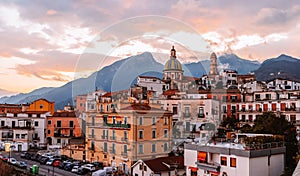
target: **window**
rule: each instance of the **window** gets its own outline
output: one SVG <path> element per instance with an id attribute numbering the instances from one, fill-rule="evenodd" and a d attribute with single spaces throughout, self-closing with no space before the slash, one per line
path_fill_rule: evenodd
<path id="1" fill-rule="evenodd" d="M 164 124 L 167 125 L 168 123 L 168 117 L 164 117 Z"/>
<path id="2" fill-rule="evenodd" d="M 73 121 L 69 121 L 69 127 L 73 127 L 74 126 L 74 122 Z"/>
<path id="3" fill-rule="evenodd" d="M 39 124 L 38 121 L 35 121 L 35 125 L 36 127 L 40 125 Z"/>
<path id="4" fill-rule="evenodd" d="M 189 132 L 190 130 L 190 122 L 186 122 L 186 131 Z"/>
<path id="5" fill-rule="evenodd" d="M 21 139 L 25 139 L 25 135 L 27 134 L 21 134 Z"/>
<path id="6" fill-rule="evenodd" d="M 41 103 L 40 105 L 40 109 L 43 109 L 43 105 Z"/>
<path id="7" fill-rule="evenodd" d="M 126 116 L 124 116 L 124 124 L 127 124 L 128 122 L 128 117 Z"/>
<path id="8" fill-rule="evenodd" d="M 70 136 L 74 136 L 74 131 L 72 130 L 70 130 Z"/>
<path id="9" fill-rule="evenodd" d="M 61 121 L 57 121 L 57 127 L 61 127 Z"/>
<path id="10" fill-rule="evenodd" d="M 91 137 L 94 138 L 94 129 L 91 129 Z"/>
<path id="11" fill-rule="evenodd" d="M 236 167 L 236 158 L 230 158 L 230 167 Z"/>
<path id="12" fill-rule="evenodd" d="M 48 125 L 51 125 L 51 120 L 48 120 Z"/>
<path id="13" fill-rule="evenodd" d="M 103 121 L 106 125 L 107 123 L 107 115 L 104 115 L 103 117 Z"/>
<path id="14" fill-rule="evenodd" d="M 61 139 L 57 139 L 57 143 L 60 144 L 61 143 Z"/>
<path id="15" fill-rule="evenodd" d="M 51 130 L 47 130 L 49 131 L 46 133 L 51 134 Z"/>
<path id="16" fill-rule="evenodd" d="M 178 112 L 177 111 L 177 107 L 173 107 L 173 114 L 177 114 Z"/>
<path id="17" fill-rule="evenodd" d="M 152 129 L 152 137 L 153 139 L 156 138 L 156 129 Z"/>
<path id="18" fill-rule="evenodd" d="M 108 130 L 106 128 L 104 131 L 103 129 L 103 134 L 102 139 L 108 139 Z"/>
<path id="19" fill-rule="evenodd" d="M 114 130 L 112 130 L 112 140 L 115 140 L 116 138 L 116 131 Z"/>
<path id="20" fill-rule="evenodd" d="M 164 146 L 164 152 L 167 152 L 168 150 L 168 143 L 164 143 L 163 148 Z"/>
<path id="21" fill-rule="evenodd" d="M 139 117 L 139 125 L 143 125 L 143 117 Z"/>
<path id="22" fill-rule="evenodd" d="M 152 125 L 155 125 L 156 123 L 156 117 L 152 117 Z"/>
<path id="23" fill-rule="evenodd" d="M 123 148 L 123 153 L 126 154 L 127 154 L 127 145 L 124 145 Z"/>
<path id="24" fill-rule="evenodd" d="M 108 147 L 107 142 L 104 142 L 104 144 L 103 151 L 106 152 L 107 152 L 107 147 L 108 149 L 107 145 Z"/>
<path id="25" fill-rule="evenodd" d="M 20 134 L 16 134 L 16 139 L 20 139 Z"/>
<path id="26" fill-rule="evenodd" d="M 203 107 L 199 107 L 199 112 L 198 117 L 200 118 L 204 118 L 204 108 Z"/>
<path id="27" fill-rule="evenodd" d="M 221 156 L 221 165 L 227 166 L 227 157 Z"/>
<path id="28" fill-rule="evenodd" d="M 168 129 L 164 129 L 164 137 L 167 138 L 168 136 Z"/>
<path id="29" fill-rule="evenodd" d="M 152 144 L 152 153 L 155 153 L 156 151 L 156 144 Z"/>
<path id="30" fill-rule="evenodd" d="M 5 120 L 4 122 L 2 119 L 1 124 L 2 127 L 5 126 Z"/>
<path id="31" fill-rule="evenodd" d="M 15 121 L 12 121 L 12 126 L 14 129 L 16 122 Z"/>
<path id="32" fill-rule="evenodd" d="M 190 108 L 189 107 L 185 107 L 184 114 L 185 117 L 189 117 L 190 115 Z"/>
<path id="33" fill-rule="evenodd" d="M 93 114 L 92 119 L 92 123 L 91 121 L 93 127 L 95 124 L 95 116 Z"/>
<path id="34" fill-rule="evenodd" d="M 140 130 L 139 133 L 139 139 L 143 139 L 143 130 Z"/>
<path id="35" fill-rule="evenodd" d="M 115 154 L 116 152 L 115 147 L 115 143 L 112 143 L 112 152 L 110 153 Z"/>
<path id="36" fill-rule="evenodd" d="M 124 131 L 124 140 L 127 140 L 127 131 Z"/>
<path id="37" fill-rule="evenodd" d="M 256 100 L 260 100 L 260 94 L 256 94 L 255 97 Z"/>
<path id="38" fill-rule="evenodd" d="M 116 124 L 116 116 L 112 116 L 112 117 L 113 122 L 111 123 Z"/>
<path id="39" fill-rule="evenodd" d="M 144 152 L 143 148 L 144 150 L 144 148 L 143 144 L 139 144 L 139 154 L 143 154 Z"/>

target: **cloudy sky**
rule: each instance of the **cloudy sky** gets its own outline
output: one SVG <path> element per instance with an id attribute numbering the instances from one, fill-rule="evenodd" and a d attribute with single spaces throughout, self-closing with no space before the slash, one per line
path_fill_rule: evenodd
<path id="1" fill-rule="evenodd" d="M 276 57 L 283 53 L 300 58 L 300 51 L 297 46 L 300 39 L 300 6 L 297 0 L 278 0 L 250 1 L 218 0 L 214 1 L 200 0 L 174 0 L 166 1 L 154 0 L 150 1 L 134 0 L 120 1 L 112 0 L 58 1 L 16 1 L 5 0 L 0 2 L 0 35 L 1 39 L 0 56 L 0 95 L 10 94 L 14 92 L 27 92 L 40 87 L 60 86 L 75 78 L 85 76 L 98 69 L 119 59 L 147 51 L 152 52 L 157 60 L 163 63 L 167 58 L 171 45 L 175 45 L 181 62 L 192 62 L 207 59 L 207 54 L 213 51 L 220 55 L 226 53 L 234 53 L 243 58 L 262 62 L 266 58 Z"/>

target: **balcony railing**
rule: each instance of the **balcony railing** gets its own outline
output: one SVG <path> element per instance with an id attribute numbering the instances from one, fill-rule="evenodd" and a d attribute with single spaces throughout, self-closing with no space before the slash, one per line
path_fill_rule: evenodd
<path id="1" fill-rule="evenodd" d="M 129 124 L 113 124 L 107 123 L 103 125 L 114 128 L 129 128 L 132 126 Z"/>
<path id="2" fill-rule="evenodd" d="M 55 128 L 58 129 L 74 129 L 75 127 L 75 125 L 71 126 L 58 126 L 54 125 Z"/>
<path id="3" fill-rule="evenodd" d="M 116 136 L 110 136 L 110 140 L 116 140 Z"/>
<path id="4" fill-rule="evenodd" d="M 108 139 L 108 136 L 103 136 L 102 134 L 101 139 L 105 140 L 103 139 Z"/>
<path id="5" fill-rule="evenodd" d="M 67 138 L 74 137 L 67 134 L 64 134 L 54 133 L 54 137 L 58 137 Z"/>
<path id="6" fill-rule="evenodd" d="M 95 135 L 88 135 L 89 138 L 95 138 Z"/>
<path id="7" fill-rule="evenodd" d="M 204 114 L 200 113 L 198 113 L 198 118 L 204 118 L 206 116 Z"/>
<path id="8" fill-rule="evenodd" d="M 27 130 L 34 130 L 34 127 L 30 126 L 16 126 L 12 127 L 10 126 L 1 126 L 0 129 L 12 129 Z"/>
<path id="9" fill-rule="evenodd" d="M 128 140 L 128 138 L 121 138 L 121 141 L 127 142 Z"/>
<path id="10" fill-rule="evenodd" d="M 121 155 L 127 157 L 128 155 L 128 153 L 126 152 L 121 152 Z"/>
<path id="11" fill-rule="evenodd" d="M 197 162 L 197 167 L 201 169 L 215 172 L 220 172 L 220 168 L 221 168 L 220 164 L 213 162 L 215 163 L 205 163 Z"/>
<path id="12" fill-rule="evenodd" d="M 183 116 L 186 117 L 190 117 L 191 116 L 190 112 L 183 112 Z"/>
<path id="13" fill-rule="evenodd" d="M 89 123 L 91 122 L 87 123 L 87 126 L 93 127 L 92 126 L 96 127 L 100 127 L 103 126 L 103 123 Z"/>

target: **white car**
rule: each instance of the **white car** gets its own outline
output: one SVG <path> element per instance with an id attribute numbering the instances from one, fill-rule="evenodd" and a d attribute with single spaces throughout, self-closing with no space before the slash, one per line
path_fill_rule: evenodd
<path id="1" fill-rule="evenodd" d="M 54 159 L 49 159 L 46 163 L 46 165 L 52 165 L 54 161 Z"/>
<path id="2" fill-rule="evenodd" d="M 71 172 L 76 173 L 78 172 L 79 166 L 73 166 L 72 170 L 71 171 Z"/>
<path id="3" fill-rule="evenodd" d="M 10 163 L 15 165 L 17 162 L 18 161 L 14 158 L 10 158 L 9 160 L 9 164 Z"/>
<path id="4" fill-rule="evenodd" d="M 86 165 L 82 165 L 81 167 L 86 169 L 90 171 L 90 172 L 94 172 L 96 169 L 94 165 L 92 164 L 84 164 Z"/>

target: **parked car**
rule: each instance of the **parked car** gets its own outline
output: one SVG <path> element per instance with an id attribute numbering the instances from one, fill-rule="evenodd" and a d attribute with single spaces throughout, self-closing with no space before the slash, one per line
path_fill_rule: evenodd
<path id="1" fill-rule="evenodd" d="M 99 170 L 94 172 L 93 171 L 92 176 L 107 176 L 106 170 Z"/>
<path id="2" fill-rule="evenodd" d="M 85 168 L 79 167 L 77 174 L 82 175 L 84 175 L 88 173 L 90 171 Z"/>
<path id="3" fill-rule="evenodd" d="M 18 161 L 16 165 L 21 168 L 26 169 L 27 169 L 27 164 L 26 163 L 22 161 Z"/>
<path id="4" fill-rule="evenodd" d="M 79 165 L 78 167 L 77 165 L 73 167 L 71 171 L 71 172 L 76 173 L 78 173 Z"/>
<path id="5" fill-rule="evenodd" d="M 17 160 L 14 158 L 9 158 L 8 162 L 14 165 L 18 164 L 17 163 Z"/>
<path id="6" fill-rule="evenodd" d="M 20 156 L 21 158 L 25 158 L 27 153 L 28 152 L 24 152 L 20 154 Z"/>
<path id="7" fill-rule="evenodd" d="M 57 159 L 56 158 L 52 164 L 54 167 L 59 167 L 60 163 L 61 165 L 61 160 Z"/>
<path id="8" fill-rule="evenodd" d="M 94 162 L 90 163 L 92 164 L 96 167 L 98 167 L 102 168 L 103 167 L 103 163 L 101 162 Z"/>
<path id="9" fill-rule="evenodd" d="M 92 164 L 85 164 L 80 167 L 87 169 L 89 172 L 94 172 L 96 170 L 94 165 Z"/>
<path id="10" fill-rule="evenodd" d="M 9 157 L 7 156 L 3 156 L 1 159 L 6 162 L 8 161 Z"/>
<path id="11" fill-rule="evenodd" d="M 29 158 L 30 160 L 33 154 L 29 153 L 25 153 L 25 158 L 29 160 Z"/>
<path id="12" fill-rule="evenodd" d="M 44 157 L 42 157 L 41 161 L 40 159 L 40 164 L 41 164 L 45 165 L 49 159 L 50 158 Z"/>
<path id="13" fill-rule="evenodd" d="M 65 165 L 64 170 L 69 171 L 71 171 L 73 167 L 74 166 L 76 166 L 72 163 L 68 163 L 70 164 L 66 164 L 66 167 Z"/>
<path id="14" fill-rule="evenodd" d="M 52 165 L 55 160 L 53 159 L 49 159 L 46 163 L 46 165 Z"/>

